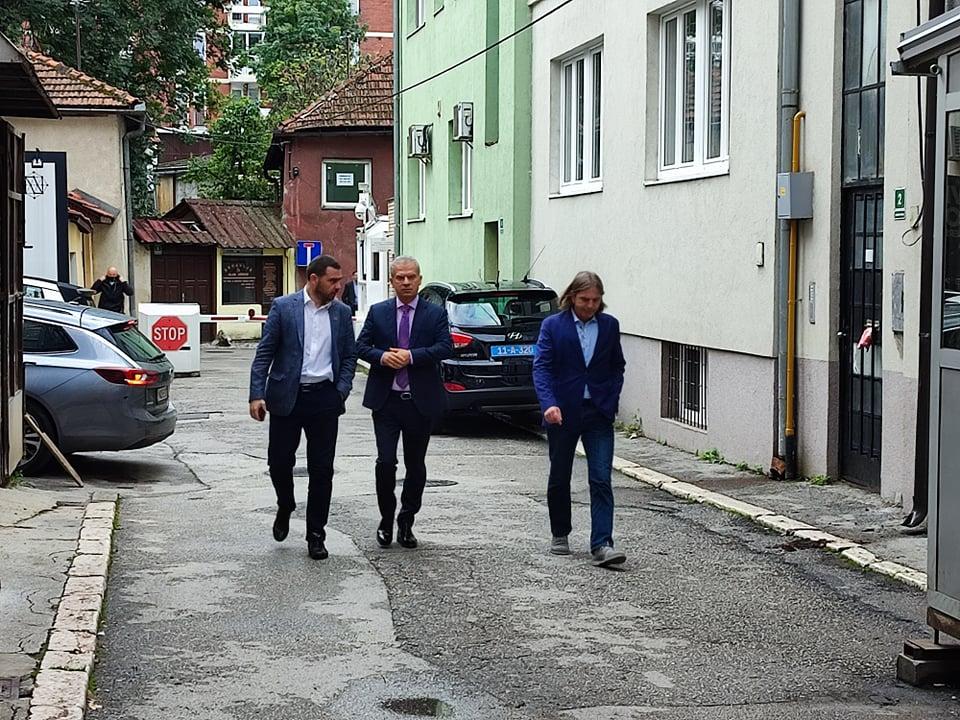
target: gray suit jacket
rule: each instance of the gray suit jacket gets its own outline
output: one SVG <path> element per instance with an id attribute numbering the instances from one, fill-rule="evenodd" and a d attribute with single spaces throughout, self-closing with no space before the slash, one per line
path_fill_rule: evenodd
<path id="1" fill-rule="evenodd" d="M 304 318 L 302 290 L 277 298 L 272 304 L 251 368 L 249 401 L 264 399 L 269 412 L 282 416 L 291 415 L 298 396 L 303 356 Z M 357 358 L 351 308 L 334 298 L 329 313 L 331 328 L 333 376 L 337 390 L 345 401 L 352 387 Z"/>

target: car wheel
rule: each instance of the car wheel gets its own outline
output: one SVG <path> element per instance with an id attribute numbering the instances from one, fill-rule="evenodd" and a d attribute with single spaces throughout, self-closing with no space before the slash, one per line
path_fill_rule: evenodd
<path id="1" fill-rule="evenodd" d="M 50 463 L 52 456 L 48 448 L 44 445 L 40 435 L 24 420 L 23 434 L 24 456 L 18 468 L 26 475 L 36 475 Z M 26 413 L 32 416 L 40 429 L 49 437 L 55 440 L 55 434 L 52 423 L 46 413 L 36 404 L 28 401 L 26 405 Z"/>

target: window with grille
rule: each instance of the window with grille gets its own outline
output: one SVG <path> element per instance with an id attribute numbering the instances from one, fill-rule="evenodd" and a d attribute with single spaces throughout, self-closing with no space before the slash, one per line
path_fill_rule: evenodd
<path id="1" fill-rule="evenodd" d="M 662 343 L 662 417 L 702 430 L 707 429 L 707 352 L 705 348 L 675 343 Z"/>

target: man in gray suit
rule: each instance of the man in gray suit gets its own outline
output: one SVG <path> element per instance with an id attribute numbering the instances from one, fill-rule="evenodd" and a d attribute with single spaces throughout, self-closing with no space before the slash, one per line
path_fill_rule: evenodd
<path id="1" fill-rule="evenodd" d="M 276 491 L 278 508 L 273 527 L 273 537 L 279 542 L 285 539 L 289 530 L 289 516 L 295 508 L 293 470 L 302 430 L 307 436 L 307 466 L 309 479 L 306 523 L 308 552 L 312 559 L 325 559 L 328 555 L 325 545 L 325 527 L 329 514 L 339 416 L 345 412 L 345 401 L 351 390 L 357 361 L 351 309 L 336 298 L 343 279 L 341 267 L 333 257 L 322 255 L 311 262 L 306 269 L 307 282 L 302 290 L 273 301 L 251 369 L 249 411 L 252 418 L 262 422 L 270 412 L 268 459 L 271 479 Z"/>

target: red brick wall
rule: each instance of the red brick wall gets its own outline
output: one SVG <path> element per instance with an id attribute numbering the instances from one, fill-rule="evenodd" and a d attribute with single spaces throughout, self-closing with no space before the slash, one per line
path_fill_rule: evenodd
<path id="1" fill-rule="evenodd" d="M 392 0 L 360 0 L 360 17 L 361 23 L 367 26 L 368 33 L 393 33 L 393 5 Z M 383 55 L 393 50 L 393 38 L 367 37 L 361 44 L 361 52 L 371 55 Z"/>
<path id="2" fill-rule="evenodd" d="M 388 201 L 394 195 L 393 150 L 393 135 L 387 133 L 376 135 L 340 135 L 296 138 L 285 147 L 283 202 L 283 221 L 288 231 L 298 240 L 320 240 L 323 244 L 323 251 L 339 259 L 347 278 L 356 268 L 356 229 L 359 223 L 352 210 L 323 209 L 321 205 L 323 174 L 322 162 L 327 159 L 371 160 L 372 190 L 379 214 L 386 215 Z M 297 177 L 291 177 L 293 167 L 299 168 Z"/>

